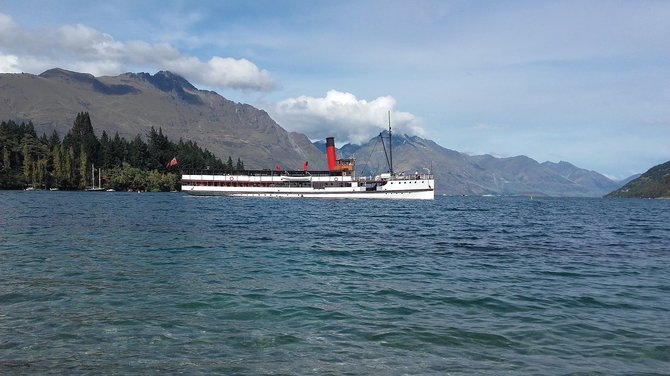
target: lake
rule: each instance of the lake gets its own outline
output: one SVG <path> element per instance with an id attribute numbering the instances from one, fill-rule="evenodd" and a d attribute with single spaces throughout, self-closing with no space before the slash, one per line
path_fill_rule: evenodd
<path id="1" fill-rule="evenodd" d="M 33 192 L 0 191 L 0 374 L 144 374 L 361 375 L 668 374 L 670 370 L 670 200 L 638 200 L 505 197 L 437 197 L 435 201 L 409 201 L 190 197 L 181 193 Z"/>

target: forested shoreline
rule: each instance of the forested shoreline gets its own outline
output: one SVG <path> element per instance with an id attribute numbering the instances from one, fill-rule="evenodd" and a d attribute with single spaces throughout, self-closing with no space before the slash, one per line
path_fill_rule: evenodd
<path id="1" fill-rule="evenodd" d="M 208 151 L 199 147 L 195 142 L 180 140 L 176 143 L 171 141 L 159 130 L 152 127 L 145 139 L 139 134 L 130 142 L 116 134 L 111 138 L 104 130 L 99 138 L 95 135 L 90 116 L 86 111 L 76 115 L 73 126 L 62 139 L 55 130 L 49 137 L 45 134 L 38 136 L 31 122 L 18 124 L 12 120 L 0 122 L 0 189 L 24 189 L 30 187 L 38 189 L 83 190 L 92 185 L 92 167 L 96 170 L 96 185 L 98 185 L 97 169 L 101 171 L 102 187 L 115 190 L 170 191 L 178 189 L 179 179 L 177 170 L 181 168 L 196 169 L 245 169 L 239 157 L 235 166 L 230 156 L 225 163 Z"/>

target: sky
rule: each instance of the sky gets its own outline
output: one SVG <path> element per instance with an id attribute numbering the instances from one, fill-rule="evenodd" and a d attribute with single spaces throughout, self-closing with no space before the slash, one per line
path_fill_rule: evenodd
<path id="1" fill-rule="evenodd" d="M 394 132 L 422 136 L 448 148 L 473 155 L 490 154 L 499 157 L 526 155 L 538 161 L 565 161 L 619 180 L 670 159 L 670 1 L 618 0 L 414 1 L 373 0 L 251 1 L 73 1 L 0 0 L 0 73 L 38 73 L 56 67 L 99 75 L 168 70 L 183 76 L 198 88 L 213 90 L 230 100 L 251 104 L 266 111 L 286 130 L 304 133 L 313 141 L 334 135 L 338 144 L 365 142 L 387 127 L 389 110 Z"/>

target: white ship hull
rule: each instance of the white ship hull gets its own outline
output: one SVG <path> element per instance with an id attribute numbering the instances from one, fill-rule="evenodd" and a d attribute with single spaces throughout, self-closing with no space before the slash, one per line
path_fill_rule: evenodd
<path id="1" fill-rule="evenodd" d="M 314 198 L 330 198 L 339 199 L 348 198 L 379 199 L 413 199 L 434 200 L 434 191 L 430 190 L 400 191 L 374 191 L 370 192 L 352 191 L 327 191 L 317 192 L 314 190 L 294 190 L 288 191 L 284 190 L 268 191 L 259 191 L 255 190 L 245 191 L 240 190 L 208 189 L 203 189 L 199 187 L 182 187 L 182 191 L 191 195 L 214 196 L 258 197 L 291 197 Z"/>
<path id="2" fill-rule="evenodd" d="M 211 175 L 195 174 L 184 174 L 182 178 L 182 191 L 191 195 L 259 197 L 285 197 L 324 198 L 405 199 L 415 199 L 430 200 L 434 199 L 434 181 L 431 175 L 414 175 L 381 180 L 367 180 L 363 179 L 355 180 L 350 176 L 320 176 L 308 175 L 303 178 L 278 174 L 257 175 L 251 174 L 217 174 Z"/>

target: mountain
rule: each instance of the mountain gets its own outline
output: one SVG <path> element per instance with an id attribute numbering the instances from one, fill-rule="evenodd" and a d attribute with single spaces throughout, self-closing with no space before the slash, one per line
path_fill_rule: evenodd
<path id="1" fill-rule="evenodd" d="M 549 162 L 542 163 L 542 165 L 552 170 L 568 180 L 586 188 L 591 192 L 607 192 L 620 187 L 623 183 L 616 182 L 594 171 L 582 169 L 575 166 L 568 162 L 562 161 L 557 163 Z"/>
<path id="2" fill-rule="evenodd" d="M 0 74 L 0 119 L 21 122 L 32 121 L 37 132 L 50 134 L 55 129 L 62 137 L 70 129 L 77 113 L 84 111 L 89 113 L 98 135 L 104 130 L 111 136 L 116 132 L 127 139 L 132 139 L 138 134 L 147 135 L 151 127 L 162 128 L 164 134 L 175 141 L 180 138 L 193 140 L 200 146 L 208 149 L 225 161 L 230 156 L 243 159 L 246 167 L 253 169 L 273 168 L 278 164 L 287 169 L 301 169 L 304 161 L 308 160 L 313 168 L 326 168 L 325 159 L 304 134 L 288 132 L 277 124 L 266 112 L 246 104 L 234 103 L 211 91 L 199 90 L 182 77 L 163 70 L 153 75 L 146 73 L 128 73 L 112 77 L 100 77 L 59 69 L 51 69 L 39 75 L 23 74 Z"/>
<path id="3" fill-rule="evenodd" d="M 188 139 L 209 150 L 223 160 L 241 158 L 248 169 L 274 168 L 278 164 L 285 169 L 301 169 L 305 160 L 312 170 L 326 170 L 325 144 L 313 144 L 304 134 L 289 132 L 280 126 L 264 111 L 245 104 L 232 102 L 212 91 L 199 90 L 182 77 L 164 70 L 153 75 L 146 73 L 127 73 L 116 76 L 95 77 L 91 75 L 59 69 L 51 69 L 39 75 L 25 74 L 0 74 L 0 120 L 32 121 L 37 132 L 50 134 L 54 129 L 63 137 L 71 127 L 77 113 L 87 111 L 99 136 L 104 129 L 111 137 L 116 132 L 127 139 L 148 134 L 151 127 L 162 128 L 163 134 L 173 140 Z M 595 172 L 580 169 L 566 162 L 541 163 L 524 156 L 497 158 L 490 155 L 471 156 L 445 148 L 430 140 L 414 136 L 398 135 L 393 138 L 393 161 L 396 172 L 416 173 L 430 170 L 435 174 L 437 194 L 454 195 L 479 195 L 490 194 L 511 195 L 600 196 L 617 188 L 616 183 Z M 341 157 L 356 156 L 358 174 L 373 175 L 387 171 L 387 163 L 378 137 L 363 145 L 344 145 L 339 152 Z"/>
<path id="4" fill-rule="evenodd" d="M 670 198 L 670 161 L 653 167 L 635 179 L 629 182 L 619 189 L 608 194 L 607 197 L 645 198 Z"/>
<path id="5" fill-rule="evenodd" d="M 622 187 L 626 184 L 636 179 L 642 175 L 643 174 L 635 174 L 621 180 L 616 181 L 619 185 L 620 186 L 616 188 L 618 188 Z"/>
<path id="6" fill-rule="evenodd" d="M 617 183 L 596 172 L 581 169 L 567 162 L 554 163 L 550 162 L 540 163 L 526 156 L 499 158 L 489 155 L 470 156 L 456 151 L 444 148 L 432 141 L 415 136 L 399 135 L 393 137 L 394 171 L 407 173 L 424 172 L 428 166 L 435 175 L 437 192 L 441 194 L 454 195 L 483 195 L 487 194 L 502 195 L 568 196 L 583 197 L 598 197 L 618 187 Z M 378 137 L 361 146 L 345 145 L 337 152 L 340 157 L 355 157 L 357 161 L 357 172 L 365 176 L 388 170 L 381 143 Z"/>

